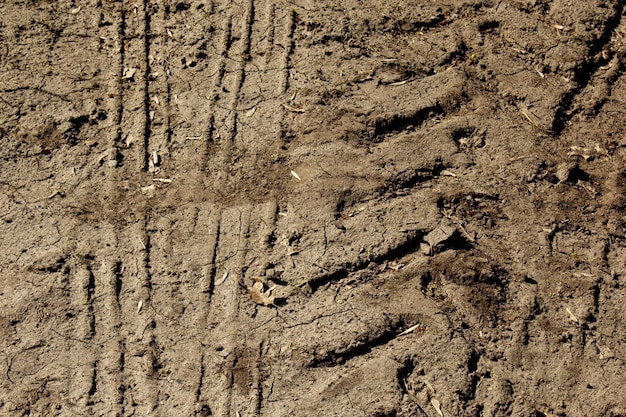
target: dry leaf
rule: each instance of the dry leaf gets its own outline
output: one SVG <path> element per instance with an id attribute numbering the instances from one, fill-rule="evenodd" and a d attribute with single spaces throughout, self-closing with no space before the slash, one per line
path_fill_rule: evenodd
<path id="1" fill-rule="evenodd" d="M 252 301 L 259 305 L 268 306 L 275 306 L 275 298 L 272 294 L 274 287 L 268 288 L 264 282 L 260 281 L 256 281 L 253 285 L 247 288 L 250 294 Z"/>
<path id="2" fill-rule="evenodd" d="M 255 113 L 257 108 L 255 107 L 252 108 L 246 112 L 246 117 L 250 117 Z"/>

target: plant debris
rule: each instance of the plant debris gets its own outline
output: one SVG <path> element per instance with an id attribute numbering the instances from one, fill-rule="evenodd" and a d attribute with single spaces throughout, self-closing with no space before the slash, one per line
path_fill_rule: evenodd
<path id="1" fill-rule="evenodd" d="M 276 300 L 275 296 L 272 293 L 276 286 L 277 285 L 268 286 L 266 281 L 261 278 L 255 278 L 255 283 L 247 287 L 248 291 L 253 302 L 259 305 L 270 307 L 272 306 L 276 306 L 275 302 Z"/>

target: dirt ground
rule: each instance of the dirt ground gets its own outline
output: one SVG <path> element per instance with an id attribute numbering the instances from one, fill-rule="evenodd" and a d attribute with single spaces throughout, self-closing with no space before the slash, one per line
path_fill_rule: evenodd
<path id="1" fill-rule="evenodd" d="M 284 1 L 248 0 L 5 0 L 0 7 L 0 416 L 233 416 L 626 416 L 626 20 L 623 0 Z"/>

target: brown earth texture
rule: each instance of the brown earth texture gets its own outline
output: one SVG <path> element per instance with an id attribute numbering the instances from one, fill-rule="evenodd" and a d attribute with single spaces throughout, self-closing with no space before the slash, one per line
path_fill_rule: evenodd
<path id="1" fill-rule="evenodd" d="M 268 1 L 264 0 L 3 0 L 0 9 L 0 416 L 536 416 L 626 416 L 626 20 L 623 0 Z"/>

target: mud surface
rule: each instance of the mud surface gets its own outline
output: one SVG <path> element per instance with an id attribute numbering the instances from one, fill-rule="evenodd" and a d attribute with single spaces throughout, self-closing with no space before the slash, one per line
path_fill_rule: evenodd
<path id="1" fill-rule="evenodd" d="M 626 220 L 626 21 L 623 0 L 418 1 L 327 1 L 11 0 L 0 5 L 0 138 L 0 414 L 4 416 L 571 416 L 626 416 Z"/>

